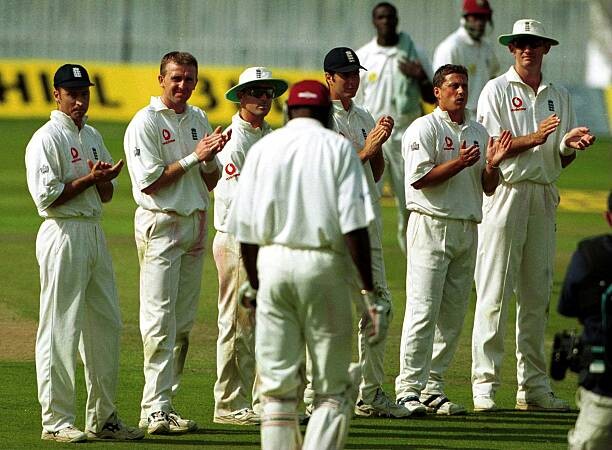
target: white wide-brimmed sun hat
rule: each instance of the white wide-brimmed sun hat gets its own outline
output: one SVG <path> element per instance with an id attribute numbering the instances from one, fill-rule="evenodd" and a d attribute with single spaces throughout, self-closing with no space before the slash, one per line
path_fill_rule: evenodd
<path id="1" fill-rule="evenodd" d="M 274 89 L 274 99 L 280 96 L 288 89 L 288 84 L 285 80 L 273 78 L 270 70 L 265 67 L 249 67 L 240 74 L 238 84 L 227 91 L 225 95 L 226 99 L 235 103 L 241 102 L 237 95 L 239 92 L 251 85 L 264 84 L 271 85 Z"/>
<path id="2" fill-rule="evenodd" d="M 537 37 L 548 41 L 552 45 L 558 45 L 559 43 L 557 40 L 551 37 L 547 36 L 546 32 L 542 23 L 532 19 L 521 19 L 514 23 L 512 34 L 504 34 L 499 36 L 498 39 L 499 43 L 506 46 L 518 37 L 526 36 L 524 37 Z"/>

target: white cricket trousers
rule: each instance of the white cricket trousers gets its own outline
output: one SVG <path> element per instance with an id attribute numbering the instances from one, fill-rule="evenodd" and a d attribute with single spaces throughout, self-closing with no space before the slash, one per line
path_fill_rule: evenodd
<path id="1" fill-rule="evenodd" d="M 330 449 L 343 448 L 355 399 L 348 395 L 352 385 L 349 369 L 351 357 L 352 325 L 352 272 L 348 256 L 321 249 L 296 249 L 273 245 L 261 247 L 258 256 L 258 269 L 260 284 L 257 301 L 256 356 L 263 410 L 261 429 L 262 449 L 300 449 L 301 436 L 298 425 L 296 408 L 302 380 L 300 373 L 307 347 L 312 357 L 314 400 L 315 409 L 307 428 L 303 449 Z"/>
<path id="2" fill-rule="evenodd" d="M 444 393 L 444 375 L 455 353 L 467 308 L 472 284 L 478 239 L 477 224 L 472 221 L 434 217 L 411 211 L 407 231 L 407 264 L 406 287 L 407 299 L 400 348 L 400 371 L 395 383 L 397 399 L 411 395 Z"/>
<path id="3" fill-rule="evenodd" d="M 359 399 L 370 405 L 374 400 L 377 390 L 382 388 L 384 380 L 384 359 L 387 337 L 374 345 L 368 343 L 366 324 L 360 321 L 358 331 L 358 338 L 359 358 L 362 379 L 359 388 Z M 376 220 L 372 221 L 368 228 L 371 250 L 371 261 L 374 291 L 380 305 L 384 305 L 389 314 L 389 323 L 393 316 L 391 295 L 387 285 L 385 265 L 382 244 L 382 230 L 380 202 L 376 201 L 375 208 Z M 356 278 L 357 285 L 356 294 L 360 295 L 359 290 L 360 282 L 358 274 Z"/>
<path id="4" fill-rule="evenodd" d="M 239 288 L 247 279 L 240 251 L 240 243 L 230 234 L 217 230 L 213 243 L 213 253 L 218 273 L 219 286 L 218 309 L 218 331 L 216 365 L 217 369 L 217 378 L 214 388 L 215 406 L 214 415 L 219 416 L 227 415 L 234 411 L 251 407 L 251 392 L 254 406 L 258 401 L 255 386 L 255 313 L 239 304 L 237 296 Z"/>
<path id="5" fill-rule="evenodd" d="M 545 335 L 553 277 L 555 246 L 555 216 L 559 198 L 557 190 L 553 184 L 545 185 L 528 182 L 509 184 L 502 182 L 491 197 L 483 197 L 483 220 L 479 228 L 480 237 L 475 274 L 477 299 L 472 339 L 472 382 L 473 396 L 493 397 L 500 384 L 500 374 L 504 350 L 503 346 L 507 321 L 508 305 L 512 295 L 516 295 L 516 314 L 517 400 L 526 400 L 539 397 L 551 390 L 546 372 Z"/>
<path id="6" fill-rule="evenodd" d="M 358 330 L 358 348 L 361 377 L 358 400 L 362 400 L 366 404 L 371 404 L 374 400 L 378 389 L 382 389 L 385 374 L 384 369 L 384 358 L 386 347 L 387 337 L 373 345 L 368 343 L 366 323 L 360 320 Z M 376 202 L 374 206 L 376 220 L 372 221 L 368 227 L 371 251 L 371 262 L 374 287 L 374 292 L 377 298 L 378 304 L 383 305 L 389 313 L 389 323 L 393 317 L 392 301 L 390 292 L 387 285 L 385 265 L 382 246 L 382 229 L 380 203 Z M 314 393 L 312 387 L 312 373 L 309 355 L 307 354 L 306 376 L 308 381 L 305 391 L 304 400 L 306 404 L 312 404 L 314 400 Z M 360 295 L 360 281 L 358 273 L 354 270 L 355 295 Z"/>
<path id="7" fill-rule="evenodd" d="M 140 328 L 144 350 L 144 371 L 145 381 L 141 406 L 141 419 L 156 411 L 174 411 L 172 400 L 178 391 L 189 345 L 189 335 L 195 320 L 199 298 L 203 263 L 207 233 L 207 211 L 198 211 L 186 217 L 173 213 L 153 212 L 138 207 L 135 214 L 135 237 L 140 266 Z"/>
<path id="8" fill-rule="evenodd" d="M 581 409 L 574 427 L 568 433 L 569 450 L 607 450 L 612 449 L 612 397 L 599 395 L 582 387 L 579 387 L 576 396 L 576 402 Z"/>
<path id="9" fill-rule="evenodd" d="M 83 362 L 87 395 L 85 429 L 98 432 L 115 410 L 114 402 L 118 375 L 120 334 L 122 326 L 111 258 L 102 228 L 97 219 L 70 219 L 48 219 L 43 222 L 39 230 L 36 242 L 36 255 L 40 269 L 40 280 L 41 286 L 39 324 L 36 342 L 36 366 L 39 401 L 42 409 L 42 426 L 45 431 L 54 432 L 75 424 L 75 377 L 77 358 L 77 347 Z"/>
<path id="10" fill-rule="evenodd" d="M 406 208 L 405 187 L 404 181 L 405 177 L 405 164 L 401 149 L 401 138 L 404 130 L 394 131 L 393 135 L 383 144 L 383 154 L 385 161 L 385 173 L 388 173 L 389 179 L 395 198 L 397 210 L 397 238 L 399 246 L 403 253 L 406 254 L 406 234 L 409 212 Z M 378 185 L 382 195 L 383 183 L 379 181 Z"/>

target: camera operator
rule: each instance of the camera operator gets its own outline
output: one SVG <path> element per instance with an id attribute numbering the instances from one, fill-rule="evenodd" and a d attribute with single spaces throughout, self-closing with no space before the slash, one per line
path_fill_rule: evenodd
<path id="1" fill-rule="evenodd" d="M 612 233 L 582 240 L 572 257 L 565 279 L 558 307 L 559 314 L 578 318 L 584 328 L 581 340 L 584 355 L 579 376 L 579 387 L 577 396 L 580 412 L 575 425 L 568 433 L 569 449 L 612 449 L 612 303 L 612 247 Z M 603 215 L 612 228 L 612 190 L 608 197 L 608 210 Z"/>

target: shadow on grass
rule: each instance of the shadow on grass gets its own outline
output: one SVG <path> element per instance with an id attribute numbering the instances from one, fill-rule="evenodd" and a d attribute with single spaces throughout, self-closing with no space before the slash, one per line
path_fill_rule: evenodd
<path id="1" fill-rule="evenodd" d="M 490 449 L 492 443 L 515 443 L 517 449 L 540 444 L 567 444 L 567 432 L 576 419 L 576 413 L 559 413 L 521 412 L 510 410 L 496 413 L 478 414 L 468 414 L 461 416 L 429 416 L 398 421 L 390 419 L 383 423 L 375 423 L 370 419 L 353 420 L 351 424 L 350 438 L 363 440 L 400 439 L 406 442 L 395 447 L 391 443 L 372 448 L 464 448 L 463 442 L 483 443 L 484 447 Z M 444 447 L 437 445 L 429 447 L 427 443 L 421 445 L 420 441 L 430 441 L 436 438 L 445 443 Z M 356 445 L 346 447 L 348 448 L 366 448 Z"/>

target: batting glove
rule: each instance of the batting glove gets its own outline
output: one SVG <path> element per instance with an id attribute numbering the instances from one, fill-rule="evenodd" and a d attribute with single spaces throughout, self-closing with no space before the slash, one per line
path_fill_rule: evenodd
<path id="1" fill-rule="evenodd" d="M 238 300 L 240 304 L 244 307 L 248 309 L 256 309 L 256 304 L 257 290 L 252 287 L 249 281 L 245 281 L 240 287 L 238 291 Z"/>
<path id="2" fill-rule="evenodd" d="M 369 345 L 375 345 L 384 340 L 387 335 L 389 324 L 389 316 L 390 308 L 384 306 L 384 302 L 379 302 L 371 291 L 363 290 L 361 292 L 363 303 L 366 310 L 364 316 L 364 327 L 367 331 Z"/>

